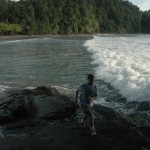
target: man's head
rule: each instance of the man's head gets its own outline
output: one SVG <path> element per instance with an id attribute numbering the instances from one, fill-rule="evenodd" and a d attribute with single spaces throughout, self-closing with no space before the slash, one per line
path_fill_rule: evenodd
<path id="1" fill-rule="evenodd" d="M 92 85 L 94 82 L 94 75 L 92 74 L 88 74 L 87 79 L 89 85 Z"/>

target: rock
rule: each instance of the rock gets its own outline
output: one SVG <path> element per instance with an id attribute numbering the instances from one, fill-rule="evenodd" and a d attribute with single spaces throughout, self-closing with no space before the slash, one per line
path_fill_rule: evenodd
<path id="1" fill-rule="evenodd" d="M 70 100 L 67 96 L 61 95 L 51 95 L 53 96 L 40 97 L 36 97 L 36 98 L 35 102 L 38 109 L 38 116 L 44 119 L 48 119 L 53 120 L 66 118 L 67 117 L 71 117 L 74 113 L 75 115 L 76 109 L 74 103 L 71 101 Z"/>
<path id="2" fill-rule="evenodd" d="M 38 88 L 32 90 L 26 89 L 25 89 L 22 91 L 23 95 L 30 95 L 34 96 L 41 95 L 45 95 L 50 96 L 56 94 L 61 94 L 56 90 L 57 89 L 52 87 L 48 86 L 50 87 L 41 86 L 40 87 L 36 87 Z"/>
<path id="3" fill-rule="evenodd" d="M 34 113 L 38 115 L 36 116 L 39 117 L 47 119 L 61 119 L 67 117 L 69 117 L 75 113 L 75 107 L 74 103 L 70 101 L 70 99 L 66 96 L 61 95 L 55 88 L 51 87 L 47 87 L 41 86 L 31 90 L 27 89 L 19 90 L 15 90 L 7 92 L 7 93 L 0 97 L 0 124 L 28 117 L 32 117 Z"/>
<path id="4" fill-rule="evenodd" d="M 0 123 L 3 123 L 15 120 L 29 116 L 30 116 L 34 113 L 35 109 L 34 97 L 31 96 L 33 95 L 24 95 L 22 91 L 21 90 L 17 90 L 15 91 L 11 91 L 7 93 L 0 98 Z"/>
<path id="5" fill-rule="evenodd" d="M 91 149 L 98 150 L 149 150 L 150 146 L 149 139 L 147 139 L 140 133 L 136 127 L 127 122 L 124 118 L 120 118 L 120 116 L 110 108 L 102 106 L 95 105 L 94 110 L 98 117 L 101 114 L 103 119 L 96 118 L 95 123 L 96 130 L 98 135 L 96 136 L 91 136 L 90 131 L 90 127 L 88 123 L 86 125 L 86 129 L 80 126 L 76 119 L 72 119 L 69 121 L 60 120 L 53 124 L 50 124 L 51 121 L 48 121 L 43 119 L 39 119 L 42 123 L 38 123 L 33 126 L 29 126 L 21 128 L 14 129 L 12 128 L 5 131 L 4 138 L 0 138 L 0 150 L 4 149 L 5 150 L 22 150 L 22 148 L 27 148 L 30 150 L 48 150 L 52 149 L 57 150 L 93 150 Z M 147 134 L 150 130 L 144 129 Z"/>
<path id="6" fill-rule="evenodd" d="M 96 131 L 98 135 L 93 137 L 90 133 L 90 126 L 87 121 L 85 129 L 81 127 L 78 121 L 77 116 L 74 118 L 69 120 L 63 118 L 69 117 L 75 114 L 76 109 L 74 104 L 68 96 L 62 95 L 54 88 L 50 87 L 38 87 L 38 88 L 31 90 L 24 89 L 11 91 L 0 97 L 0 123 L 4 125 L 0 127 L 0 150 L 47 150 L 51 149 L 80 150 L 86 149 L 87 150 L 95 149 L 108 150 L 146 150 L 150 149 L 149 134 L 150 128 L 138 128 L 134 125 L 112 109 L 104 106 L 98 105 L 94 105 L 95 125 Z M 59 121 L 53 121 L 56 119 L 63 119 Z M 10 123 L 5 124 L 3 122 L 8 122 Z M 12 120 L 16 121 L 10 122 Z M 141 133 L 145 133 L 144 135 Z"/>

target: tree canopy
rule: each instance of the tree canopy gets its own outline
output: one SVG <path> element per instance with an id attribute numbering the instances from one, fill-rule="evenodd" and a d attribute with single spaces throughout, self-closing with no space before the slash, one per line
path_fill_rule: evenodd
<path id="1" fill-rule="evenodd" d="M 150 33 L 150 10 L 148 11 L 146 11 L 142 13 L 142 19 L 141 23 L 142 27 L 141 29 L 142 33 Z"/>
<path id="2" fill-rule="evenodd" d="M 1 34 L 18 34 L 16 33 L 25 34 L 79 34 L 104 33 L 140 33 L 141 31 L 145 33 L 150 32 L 150 12 L 140 12 L 138 7 L 127 1 L 119 0 L 22 0 L 18 1 L 4 0 L 0 0 L 0 30 Z"/>

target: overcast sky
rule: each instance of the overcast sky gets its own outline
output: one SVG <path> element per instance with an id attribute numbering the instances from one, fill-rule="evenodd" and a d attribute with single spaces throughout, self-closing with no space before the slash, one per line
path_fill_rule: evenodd
<path id="1" fill-rule="evenodd" d="M 145 11 L 146 10 L 150 10 L 150 0 L 128 0 L 131 2 L 135 5 L 138 5 L 136 6 L 140 7 L 141 10 Z"/>

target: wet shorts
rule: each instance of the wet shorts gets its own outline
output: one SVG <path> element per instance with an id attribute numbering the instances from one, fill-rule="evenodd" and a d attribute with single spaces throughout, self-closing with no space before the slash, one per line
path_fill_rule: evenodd
<path id="1" fill-rule="evenodd" d="M 93 114 L 92 111 L 92 107 L 91 107 L 88 105 L 85 105 L 81 106 L 81 108 L 84 113 L 88 113 Z"/>

